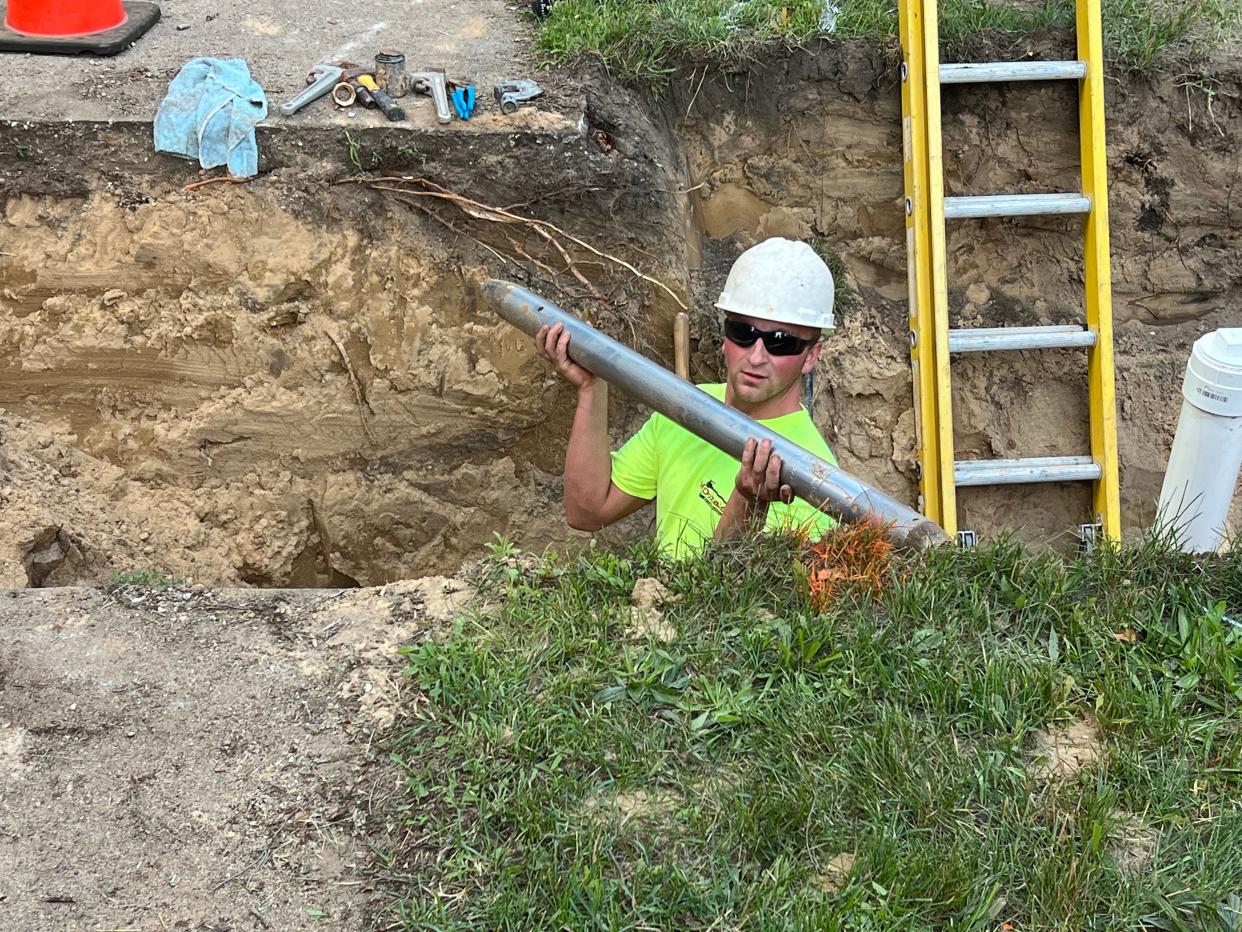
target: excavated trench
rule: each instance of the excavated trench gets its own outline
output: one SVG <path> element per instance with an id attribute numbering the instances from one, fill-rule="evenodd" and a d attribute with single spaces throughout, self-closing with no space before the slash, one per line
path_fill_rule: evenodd
<path id="1" fill-rule="evenodd" d="M 725 74 L 693 70 L 657 101 L 593 75 L 565 78 L 545 111 L 527 112 L 520 123 L 478 121 L 452 133 L 272 129 L 260 135 L 263 175 L 249 184 L 184 187 L 199 178 L 193 166 L 149 152 L 149 124 L 8 124 L 0 141 L 0 586 L 49 585 L 106 580 L 111 572 L 157 571 L 206 583 L 270 586 L 365 585 L 454 570 L 501 532 L 527 548 L 580 544 L 561 519 L 559 478 L 573 399 L 532 354 L 527 341 L 480 304 L 476 285 L 486 274 L 524 282 L 665 362 L 679 300 L 691 307 L 694 377 L 714 380 L 719 368 L 711 300 L 737 251 L 763 235 L 807 237 L 840 259 L 847 294 L 817 378 L 813 413 L 846 468 L 910 502 L 915 495 L 913 411 L 907 352 L 899 97 L 893 51 L 879 47 L 826 45 Z M 1170 76 L 1111 84 L 1109 150 L 1123 517 L 1134 530 L 1150 523 L 1178 409 L 1181 369 L 1196 336 L 1240 321 L 1242 194 L 1235 198 L 1242 127 L 1242 73 L 1222 63 L 1192 85 Z M 952 194 L 1074 189 L 1078 147 L 1072 87 L 998 87 L 946 93 L 946 165 Z M 1081 319 L 1081 249 L 1075 220 L 971 221 L 951 229 L 949 278 L 960 325 L 1061 323 Z M 1084 357 L 1069 352 L 966 359 L 954 365 L 957 443 L 963 457 L 1070 454 L 1086 450 Z M 1088 517 L 1085 489 L 1072 486 L 969 492 L 961 503 L 963 526 L 1055 542 Z M 424 177 L 440 187 L 388 182 L 407 194 L 360 185 L 358 167 L 369 177 Z M 617 398 L 611 427 L 619 441 L 643 412 Z M 479 208 L 481 203 L 554 224 L 540 229 Z M 613 535 L 641 534 L 647 523 L 634 518 Z"/>

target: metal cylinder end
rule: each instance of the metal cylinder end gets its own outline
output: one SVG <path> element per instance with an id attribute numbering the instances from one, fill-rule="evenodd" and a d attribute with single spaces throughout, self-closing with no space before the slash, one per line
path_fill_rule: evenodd
<path id="1" fill-rule="evenodd" d="M 343 108 L 353 106 L 357 98 L 357 92 L 353 85 L 348 82 L 340 82 L 333 88 L 332 97 L 334 103 Z"/>

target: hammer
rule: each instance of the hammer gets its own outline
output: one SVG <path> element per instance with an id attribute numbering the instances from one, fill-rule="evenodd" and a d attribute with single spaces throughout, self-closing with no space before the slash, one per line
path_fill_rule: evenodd
<path id="1" fill-rule="evenodd" d="M 333 100 L 340 106 L 350 106 L 356 99 L 365 106 L 378 106 L 391 122 L 405 119 L 405 111 L 387 94 L 378 88 L 373 76 L 371 68 L 359 67 L 351 62 L 344 61 L 336 63 L 335 67 L 341 71 L 332 90 Z"/>
<path id="2" fill-rule="evenodd" d="M 357 84 L 367 91 L 376 104 L 390 121 L 396 121 L 405 119 L 405 111 L 384 91 L 380 89 L 370 73 L 363 73 L 356 78 Z"/>

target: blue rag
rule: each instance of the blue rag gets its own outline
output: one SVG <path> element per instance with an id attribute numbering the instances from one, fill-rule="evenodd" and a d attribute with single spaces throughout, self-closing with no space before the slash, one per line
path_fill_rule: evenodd
<path id="1" fill-rule="evenodd" d="M 156 150 L 188 158 L 197 158 L 204 169 L 226 164 L 231 176 L 241 178 L 253 176 L 258 172 L 258 149 L 253 126 L 267 116 L 267 100 L 262 88 L 252 79 L 245 60 L 200 57 L 188 60 L 170 84 L 167 94 L 157 110 L 154 123 L 154 141 Z"/>

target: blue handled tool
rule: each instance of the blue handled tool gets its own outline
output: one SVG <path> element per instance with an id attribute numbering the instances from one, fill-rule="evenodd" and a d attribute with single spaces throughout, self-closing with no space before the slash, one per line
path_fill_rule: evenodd
<path id="1" fill-rule="evenodd" d="M 460 119 L 469 120 L 474 112 L 476 100 L 476 89 L 470 84 L 456 84 L 453 89 L 451 97 L 455 111 Z"/>

